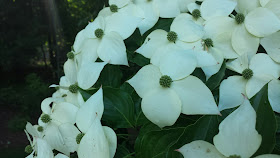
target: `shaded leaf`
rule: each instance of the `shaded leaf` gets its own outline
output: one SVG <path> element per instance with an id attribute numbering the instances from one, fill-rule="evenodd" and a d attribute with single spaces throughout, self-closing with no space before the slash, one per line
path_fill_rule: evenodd
<path id="1" fill-rule="evenodd" d="M 219 71 L 214 75 L 209 78 L 206 83 L 207 87 L 211 90 L 213 90 L 219 86 L 225 75 L 226 66 L 226 62 L 224 61 Z"/>
<path id="2" fill-rule="evenodd" d="M 144 129 L 141 129 L 139 136 L 137 139 L 135 147 L 136 151 L 136 157 L 163 158 L 182 158 L 183 156 L 179 153 L 173 150 L 180 148 L 182 146 L 195 140 L 204 140 L 210 142 L 212 142 L 213 137 L 218 133 L 218 123 L 217 116 L 203 116 L 193 124 L 190 125 L 189 123 L 192 122 L 185 117 L 178 120 L 174 126 L 161 129 L 152 125 L 146 125 Z M 148 129 L 151 128 L 151 130 Z M 144 130 L 144 132 L 141 131 Z"/>
<path id="3" fill-rule="evenodd" d="M 257 114 L 257 119 L 256 128 L 258 132 L 262 135 L 262 142 L 260 147 L 256 153 L 254 154 L 255 156 L 263 154 L 267 154 L 272 152 L 276 143 L 276 139 L 275 136 L 277 128 L 276 120 L 273 109 L 272 108 L 268 100 L 268 85 L 265 85 L 254 97 L 250 99 L 251 103 L 255 110 Z"/>
<path id="4" fill-rule="evenodd" d="M 104 101 L 104 105 L 105 107 L 102 119 L 104 121 L 111 127 L 116 128 L 127 128 L 134 127 L 135 121 L 134 113 L 135 113 L 133 100 L 132 99 L 130 95 L 124 91 L 117 89 L 106 87 L 104 88 L 103 89 Z"/>

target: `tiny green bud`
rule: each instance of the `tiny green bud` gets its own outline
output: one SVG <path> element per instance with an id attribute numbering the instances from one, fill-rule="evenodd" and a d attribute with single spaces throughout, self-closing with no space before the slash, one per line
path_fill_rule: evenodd
<path id="1" fill-rule="evenodd" d="M 147 0 L 147 2 L 151 2 L 153 0 Z"/>
<path id="2" fill-rule="evenodd" d="M 67 58 L 70 59 L 74 59 L 74 53 L 73 52 L 69 52 L 68 54 L 67 52 Z"/>
<path id="3" fill-rule="evenodd" d="M 204 39 L 204 44 L 207 48 L 212 47 L 213 47 L 213 40 L 211 38 L 208 38 Z"/>
<path id="4" fill-rule="evenodd" d="M 27 145 L 25 148 L 25 152 L 28 154 L 29 154 L 33 152 L 33 149 L 31 145 Z"/>
<path id="5" fill-rule="evenodd" d="M 47 114 L 43 114 L 41 117 L 42 122 L 45 123 L 49 123 L 51 120 L 50 116 Z"/>
<path id="6" fill-rule="evenodd" d="M 40 132 L 43 132 L 44 128 L 42 126 L 38 126 L 37 130 Z"/>
<path id="7" fill-rule="evenodd" d="M 100 29 L 96 29 L 95 32 L 95 36 L 98 38 L 102 38 L 104 34 L 104 31 L 103 30 L 99 28 Z"/>
<path id="8" fill-rule="evenodd" d="M 113 4 L 109 6 L 111 7 L 110 8 L 111 12 L 118 12 L 118 8 L 117 5 Z"/>
<path id="9" fill-rule="evenodd" d="M 58 86 L 56 86 L 55 89 L 58 90 L 61 88 Z"/>
<path id="10" fill-rule="evenodd" d="M 74 84 L 69 86 L 69 91 L 72 93 L 77 93 L 78 92 L 78 88 L 79 88 L 77 84 Z"/>
<path id="11" fill-rule="evenodd" d="M 251 69 L 247 68 L 248 69 L 243 70 L 242 75 L 244 79 L 249 80 L 252 76 L 253 78 L 253 71 Z"/>
<path id="12" fill-rule="evenodd" d="M 241 158 L 241 156 L 236 155 L 233 155 L 229 156 L 229 158 Z"/>
<path id="13" fill-rule="evenodd" d="M 176 39 L 177 41 L 178 36 L 176 32 L 172 31 L 170 31 L 169 33 L 168 31 L 167 38 L 170 42 L 174 42 L 175 44 Z"/>
<path id="14" fill-rule="evenodd" d="M 194 19 L 199 19 L 197 18 L 201 17 L 201 14 L 200 10 L 196 9 L 192 11 L 192 15 Z"/>
<path id="15" fill-rule="evenodd" d="M 77 144 L 80 144 L 81 140 L 85 134 L 84 133 L 80 133 L 76 136 L 76 140 Z"/>
<path id="16" fill-rule="evenodd" d="M 235 20 L 237 23 L 238 24 L 242 24 L 244 22 L 245 18 L 244 14 L 240 13 L 238 13 L 237 15 L 236 13 Z"/>
<path id="17" fill-rule="evenodd" d="M 159 82 L 161 86 L 165 88 L 169 88 L 170 87 L 172 82 L 173 82 L 170 76 L 165 75 L 161 77 Z"/>
<path id="18" fill-rule="evenodd" d="M 68 94 L 63 94 L 62 97 L 66 97 L 67 95 Z"/>

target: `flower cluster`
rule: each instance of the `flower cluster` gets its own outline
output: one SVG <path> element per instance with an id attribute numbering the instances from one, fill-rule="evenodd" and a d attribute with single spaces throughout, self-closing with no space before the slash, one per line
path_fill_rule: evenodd
<path id="1" fill-rule="evenodd" d="M 161 128 L 174 125 L 181 114 L 192 115 L 221 115 L 221 111 L 240 106 L 221 123 L 219 129 L 219 134 L 214 137 L 214 146 L 204 141 L 194 141 L 177 150 L 187 157 L 242 157 L 246 158 L 252 156 L 260 146 L 263 137 L 255 130 L 256 120 L 256 113 L 248 100 L 257 94 L 268 83 L 268 98 L 274 112 L 280 112 L 280 50 L 280 0 L 274 0 L 136 0 L 109 0 L 109 6 L 101 10 L 96 19 L 77 34 L 72 50 L 67 55 L 68 59 L 64 65 L 65 76 L 61 77 L 59 85 L 51 85 L 57 89 L 51 98 L 46 98 L 41 104 L 42 114 L 38 121 L 38 125 L 27 124 L 25 131 L 30 142 L 25 151 L 31 154 L 27 158 L 60 158 L 69 157 L 70 153 L 77 152 L 79 158 L 114 158 L 117 146 L 117 138 L 115 132 L 109 127 L 101 125 L 101 119 L 104 111 L 103 94 L 102 87 L 93 95 L 86 102 L 79 90 L 90 90 L 97 81 L 104 67 L 108 64 L 129 66 L 125 42 L 134 32 L 138 28 L 142 36 L 155 25 L 160 18 L 174 18 L 169 31 L 158 29 L 153 30 L 146 38 L 141 47 L 134 51 L 151 60 L 149 64 L 143 67 L 132 78 L 127 81 L 142 99 L 141 108 L 147 119 Z M 202 69 L 207 80 L 219 72 L 224 63 L 229 70 L 237 73 L 222 81 L 219 87 L 219 99 L 215 98 L 210 90 L 202 80 L 192 73 L 197 69 Z M 274 157 L 279 157 L 271 155 L 264 155 L 257 158 Z M 263 52 L 257 53 L 260 45 L 264 48 Z M 54 156 L 53 149 L 61 153 Z"/>

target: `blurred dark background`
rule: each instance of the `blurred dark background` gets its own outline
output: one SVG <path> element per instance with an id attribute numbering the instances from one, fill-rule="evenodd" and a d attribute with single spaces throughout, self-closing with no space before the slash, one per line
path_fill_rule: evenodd
<path id="1" fill-rule="evenodd" d="M 70 51 L 77 33 L 86 26 L 89 21 L 92 21 L 103 7 L 108 5 L 108 0 L 0 0 L 0 25 L 1 29 L 0 34 L 0 69 L 1 73 L 0 82 L 0 153 L 1 157 L 18 158 L 25 157 L 24 149 L 29 143 L 23 130 L 27 121 L 37 125 L 37 120 L 41 113 L 40 104 L 43 99 L 50 96 L 55 91 L 47 87 L 53 83 L 58 84 L 60 78 L 63 74 L 63 64 L 66 60 L 66 54 Z"/>

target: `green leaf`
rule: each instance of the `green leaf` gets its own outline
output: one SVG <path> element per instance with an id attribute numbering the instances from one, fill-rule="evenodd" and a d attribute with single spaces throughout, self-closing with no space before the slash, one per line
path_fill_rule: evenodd
<path id="1" fill-rule="evenodd" d="M 114 157 L 115 158 L 133 158 L 132 155 L 128 149 L 123 145 L 118 145 L 116 153 Z"/>
<path id="2" fill-rule="evenodd" d="M 103 87 L 103 94 L 104 108 L 104 112 L 102 118 L 103 122 L 104 120 L 106 124 L 107 125 L 113 128 L 129 128 L 134 127 L 135 123 L 135 109 L 133 101 L 130 95 L 126 92 L 120 89 L 113 88 L 109 87 Z M 81 89 L 79 90 L 85 101 L 93 95 L 98 89 L 94 89 L 89 91 L 86 91 Z"/>
<path id="3" fill-rule="evenodd" d="M 131 95 L 129 96 L 131 96 L 134 103 L 135 109 L 135 125 L 136 127 L 139 126 L 143 125 L 150 122 L 145 116 L 143 113 L 142 109 L 141 108 L 141 102 L 142 100 L 136 92 L 131 85 L 126 82 L 121 86 L 121 89 L 125 91 Z"/>
<path id="4" fill-rule="evenodd" d="M 102 119 L 104 121 L 111 127 L 116 128 L 129 128 L 134 127 L 135 121 L 134 113 L 135 113 L 133 100 L 132 99 L 130 95 L 124 91 L 117 89 L 106 87 L 103 88 L 104 101 L 104 105 L 105 107 Z"/>
<path id="5" fill-rule="evenodd" d="M 166 31 L 168 32 L 170 31 L 170 27 L 174 19 L 166 18 L 160 18 L 153 28 L 152 28 L 143 35 L 144 37 L 144 39 L 153 31 L 157 29 L 161 29 Z"/>
<path id="6" fill-rule="evenodd" d="M 203 116 L 193 124 L 189 125 L 189 123 L 193 121 L 187 120 L 187 117 L 182 118 L 176 122 L 176 124 L 171 127 L 167 127 L 162 129 L 159 129 L 151 125 L 147 125 L 141 130 L 138 138 L 135 145 L 136 153 L 136 157 L 163 158 L 184 158 L 181 154 L 175 151 L 174 150 L 179 148 L 186 144 L 191 142 L 195 140 L 204 140 L 210 142 L 212 142 L 213 137 L 218 133 L 218 128 L 219 122 L 218 124 L 217 116 Z M 150 130 L 146 128 L 152 128 Z M 144 132 L 141 131 L 144 130 Z"/>
<path id="7" fill-rule="evenodd" d="M 116 88 L 120 87 L 121 83 L 122 76 L 123 76 L 119 66 L 117 65 L 108 65 L 110 64 L 106 65 L 102 71 L 98 80 L 94 86 L 94 87 L 98 88 L 102 85 L 103 86 L 108 86 Z"/>
<path id="8" fill-rule="evenodd" d="M 207 87 L 212 91 L 213 90 L 219 86 L 221 81 L 222 81 L 225 75 L 226 66 L 226 62 L 224 61 L 219 71 L 214 75 L 209 78 L 206 83 Z"/>
<path id="9" fill-rule="evenodd" d="M 200 68 L 196 68 L 192 74 L 192 75 L 197 77 L 198 78 L 203 82 L 206 83 L 206 77 L 202 69 Z"/>
<path id="10" fill-rule="evenodd" d="M 276 115 L 275 116 L 277 123 L 277 133 L 280 133 L 280 116 Z"/>
<path id="11" fill-rule="evenodd" d="M 150 59 L 149 59 L 138 53 L 134 52 L 130 52 L 126 53 L 128 54 L 128 60 L 133 63 L 137 64 L 138 66 L 142 66 L 142 67 L 146 65 L 150 64 Z"/>
<path id="12" fill-rule="evenodd" d="M 273 109 L 272 108 L 268 100 L 268 85 L 265 85 L 254 97 L 250 99 L 251 103 L 255 110 L 257 114 L 257 117 L 256 128 L 260 135 L 262 135 L 262 142 L 260 147 L 256 153 L 254 154 L 255 156 L 263 154 L 267 154 L 272 152 L 276 143 L 276 139 L 275 137 L 277 128 L 277 124 Z"/>

